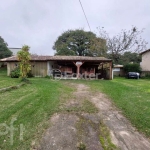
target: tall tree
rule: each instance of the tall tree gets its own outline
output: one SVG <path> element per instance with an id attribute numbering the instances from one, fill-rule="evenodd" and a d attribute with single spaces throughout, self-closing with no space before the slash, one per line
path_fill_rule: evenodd
<path id="1" fill-rule="evenodd" d="M 19 62 L 20 72 L 22 81 L 26 81 L 27 75 L 31 69 L 30 60 L 30 56 L 29 49 L 30 47 L 26 45 L 24 45 L 20 51 L 18 51 L 17 55 Z"/>
<path id="2" fill-rule="evenodd" d="M 122 30 L 119 34 L 112 37 L 110 37 L 108 33 L 102 29 L 100 28 L 98 28 L 99 33 L 101 38 L 105 39 L 107 42 L 107 48 L 109 56 L 113 59 L 115 63 L 119 63 L 118 62 L 122 53 L 127 52 L 127 51 L 139 53 L 140 52 L 146 50 L 146 48 L 147 42 L 140 37 L 142 36 L 140 36 L 143 31 L 144 30 L 138 30 L 138 28 L 136 27 L 132 27 L 131 29 L 127 31 L 128 30 Z"/>
<path id="3" fill-rule="evenodd" d="M 12 52 L 8 49 L 7 45 L 8 47 L 8 45 L 0 35 L 0 59 L 11 56 L 12 54 Z"/>
<path id="4" fill-rule="evenodd" d="M 94 38 L 91 40 L 90 51 L 91 52 L 93 56 L 107 56 L 107 52 L 106 41 L 107 40 L 98 37 Z"/>
<path id="5" fill-rule="evenodd" d="M 79 30 L 69 30 L 65 32 L 61 35 L 58 38 L 54 44 L 53 49 L 56 50 L 56 54 L 54 55 L 69 55 L 86 56 L 99 56 L 104 54 L 102 53 L 106 53 L 106 48 L 105 44 L 106 44 L 105 40 L 103 40 L 95 36 L 97 35 L 92 32 L 87 32 L 83 30 L 77 29 Z"/>
<path id="6" fill-rule="evenodd" d="M 121 55 L 119 60 L 119 64 L 124 64 L 122 65 L 128 64 L 132 62 L 133 63 L 139 64 L 141 61 L 141 55 L 138 55 L 140 54 L 133 52 L 135 53 L 129 52 L 125 52 L 125 53 Z"/>

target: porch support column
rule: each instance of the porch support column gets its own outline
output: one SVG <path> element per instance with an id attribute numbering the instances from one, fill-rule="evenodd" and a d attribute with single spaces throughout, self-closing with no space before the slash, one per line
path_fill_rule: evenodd
<path id="1" fill-rule="evenodd" d="M 77 78 L 79 78 L 80 72 L 80 66 L 82 65 L 77 65 Z"/>
<path id="2" fill-rule="evenodd" d="M 84 62 L 79 61 L 79 62 L 74 63 L 76 62 L 72 62 L 76 65 L 77 69 L 77 80 L 79 78 L 80 72 L 80 68 L 81 66 Z"/>
<path id="3" fill-rule="evenodd" d="M 108 63 L 110 64 L 110 70 L 109 68 L 110 72 L 110 76 L 109 79 L 112 80 L 112 62 Z"/>

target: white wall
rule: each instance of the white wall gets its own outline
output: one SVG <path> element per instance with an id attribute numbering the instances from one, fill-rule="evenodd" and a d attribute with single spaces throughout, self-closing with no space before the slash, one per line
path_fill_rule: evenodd
<path id="1" fill-rule="evenodd" d="M 150 51 L 147 52 L 143 54 L 142 55 L 142 62 L 140 64 L 143 72 L 144 71 L 150 71 Z"/>

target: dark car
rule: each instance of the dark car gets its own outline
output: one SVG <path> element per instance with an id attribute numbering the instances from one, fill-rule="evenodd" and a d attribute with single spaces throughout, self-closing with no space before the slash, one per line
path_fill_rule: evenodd
<path id="1" fill-rule="evenodd" d="M 139 79 L 140 74 L 137 72 L 128 72 L 127 77 L 128 79 L 133 78 Z"/>

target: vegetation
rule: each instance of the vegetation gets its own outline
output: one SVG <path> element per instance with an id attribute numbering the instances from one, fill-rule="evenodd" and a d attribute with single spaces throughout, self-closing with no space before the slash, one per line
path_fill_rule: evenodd
<path id="1" fill-rule="evenodd" d="M 139 72 L 140 74 L 141 70 L 140 65 L 138 64 L 127 64 L 125 65 L 124 66 L 124 71 L 127 72 Z"/>
<path id="2" fill-rule="evenodd" d="M 0 89 L 3 88 L 4 88 L 17 85 L 21 83 L 20 82 L 19 80 L 15 78 L 11 78 L 7 76 L 6 77 L 6 73 L 7 69 L 6 71 L 7 68 L 0 68 Z"/>
<path id="3" fill-rule="evenodd" d="M 26 80 L 27 76 L 27 75 L 30 71 L 31 69 L 30 60 L 30 56 L 29 49 L 30 47 L 26 45 L 24 45 L 21 50 L 21 52 L 20 50 L 17 54 L 18 59 L 20 62 L 19 63 L 20 71 L 20 75 L 22 79 L 22 80 Z"/>
<path id="4" fill-rule="evenodd" d="M 130 52 L 125 52 L 124 54 L 120 54 L 119 57 L 118 64 L 125 65 L 131 63 L 135 63 L 139 64 L 141 61 L 141 55 L 137 54 L 139 53 L 132 52 L 134 53 Z M 107 56 L 110 58 L 111 58 L 111 56 Z"/>
<path id="5" fill-rule="evenodd" d="M 92 90 L 97 91 L 101 91 L 108 95 L 109 97 L 114 103 L 117 107 L 121 109 L 123 113 L 139 131 L 143 132 L 146 136 L 150 137 L 150 103 L 149 99 L 150 95 L 150 80 L 146 79 L 142 79 L 138 80 L 130 79 L 130 80 L 123 78 L 115 78 L 115 79 L 110 81 L 110 80 L 91 81 L 89 82 L 82 81 L 90 86 Z"/>
<path id="6" fill-rule="evenodd" d="M 21 68 L 17 67 L 15 69 L 11 71 L 10 76 L 12 78 L 19 78 L 20 76 L 20 69 Z M 31 69 L 27 74 L 28 79 L 29 78 L 33 77 L 35 76 L 31 73 Z"/>
<path id="7" fill-rule="evenodd" d="M 60 82 L 55 82 L 49 79 L 43 78 L 32 78 L 31 80 L 32 84 L 27 84 L 20 88 L 3 93 L 0 94 L 0 124 L 4 123 L 10 126 L 10 123 L 13 118 L 17 118 L 17 119 L 14 123 L 14 127 L 19 130 L 14 130 L 14 134 L 13 145 L 10 145 L 10 133 L 9 131 L 7 135 L 0 136 L 0 149 L 14 150 L 18 149 L 27 150 L 25 149 L 30 149 L 32 146 L 34 149 L 34 144 L 31 145 L 31 143 L 35 143 L 37 139 L 40 139 L 42 134 L 49 124 L 49 119 L 51 115 L 57 111 L 58 111 L 58 107 L 60 102 L 60 96 L 61 92 L 66 93 L 63 91 L 68 91 L 68 95 L 69 94 L 70 88 L 69 88 L 65 86 Z M 0 88 L 6 87 L 11 85 L 16 85 L 20 83 L 19 79 L 7 77 L 6 74 L 6 70 L 0 70 Z M 20 127 L 21 123 L 25 129 L 24 130 L 23 137 L 23 141 L 21 141 L 19 137 L 20 135 Z M 3 129 L 2 126 L 0 126 L 0 130 L 2 133 Z"/>
<path id="8" fill-rule="evenodd" d="M 81 141 L 77 147 L 79 150 L 86 150 L 86 145 L 83 143 Z"/>
<path id="9" fill-rule="evenodd" d="M 99 129 L 100 131 L 100 138 L 99 136 L 100 140 L 100 141 L 104 150 L 118 150 L 120 149 L 116 147 L 111 141 L 110 133 L 109 129 L 105 126 L 103 122 L 101 122 L 100 125 Z"/>
<path id="10" fill-rule="evenodd" d="M 19 130 L 14 130 L 14 142 L 12 146 L 10 146 L 10 132 L 6 135 L 0 137 L 0 149 L 8 149 L 6 150 L 20 149 L 24 150 L 32 148 L 34 149 L 36 141 L 38 141 L 45 129 L 49 127 L 49 120 L 50 116 L 59 111 L 63 111 L 84 112 L 93 113 L 97 112 L 95 106 L 88 101 L 84 99 L 82 107 L 78 108 L 73 107 L 69 109 L 62 108 L 64 109 L 60 110 L 60 105 L 63 101 L 60 102 L 60 96 L 62 100 L 63 99 L 69 99 L 72 92 L 72 89 L 66 85 L 64 81 L 55 82 L 49 79 L 45 78 L 32 78 L 31 80 L 32 84 L 28 84 L 23 86 L 18 89 L 13 90 L 0 94 L 0 124 L 4 123 L 10 126 L 11 118 L 18 118 L 14 123 L 14 127 Z M 150 80 L 144 79 L 136 80 L 121 78 L 116 78 L 110 81 L 106 80 L 87 81 L 83 80 L 70 81 L 70 82 L 83 83 L 89 85 L 94 92 L 92 93 L 101 91 L 108 95 L 109 97 L 119 109 L 121 109 L 123 113 L 131 122 L 138 130 L 144 133 L 150 138 L 150 105 L 149 101 L 150 93 Z M 6 69 L 2 69 L 0 72 L 0 88 L 6 87 L 19 84 L 20 82 L 17 78 L 10 78 L 6 76 Z M 110 140 L 109 135 L 105 128 L 103 126 L 100 131 L 102 133 L 100 139 L 103 145 L 103 147 L 107 146 L 107 148 L 112 147 L 115 149 Z M 19 140 L 20 132 L 20 126 L 21 124 L 25 127 L 23 135 L 23 141 Z M 6 130 L 0 126 L 0 131 Z"/>
<path id="11" fill-rule="evenodd" d="M 118 63 L 120 59 L 120 54 L 124 54 L 124 53 L 129 51 L 130 52 L 136 52 L 138 53 L 145 50 L 146 48 L 147 42 L 144 42 L 146 41 L 142 39 L 140 35 L 142 34 L 143 30 L 138 30 L 138 28 L 136 27 L 132 27 L 131 29 L 127 31 L 128 30 L 122 30 L 119 34 L 115 35 L 112 37 L 110 37 L 108 33 L 102 29 L 100 28 L 98 28 L 99 34 L 100 34 L 99 36 L 107 41 L 107 48 L 109 56 L 113 59 L 114 63 Z"/>
<path id="12" fill-rule="evenodd" d="M 15 69 L 10 72 L 10 77 L 13 78 L 19 78 L 20 76 L 20 70 L 17 66 Z"/>
<path id="13" fill-rule="evenodd" d="M 87 32 L 83 30 L 69 30 L 65 32 L 60 36 L 58 38 L 54 44 L 53 49 L 56 50 L 56 54 L 54 55 L 68 55 L 85 56 L 104 56 L 106 53 L 106 41 L 103 39 L 96 37 L 96 35 L 92 32 Z"/>
<path id="14" fill-rule="evenodd" d="M 0 59 L 8 57 L 12 55 L 12 52 L 9 50 L 7 46 L 8 46 L 8 45 L 0 35 Z"/>

